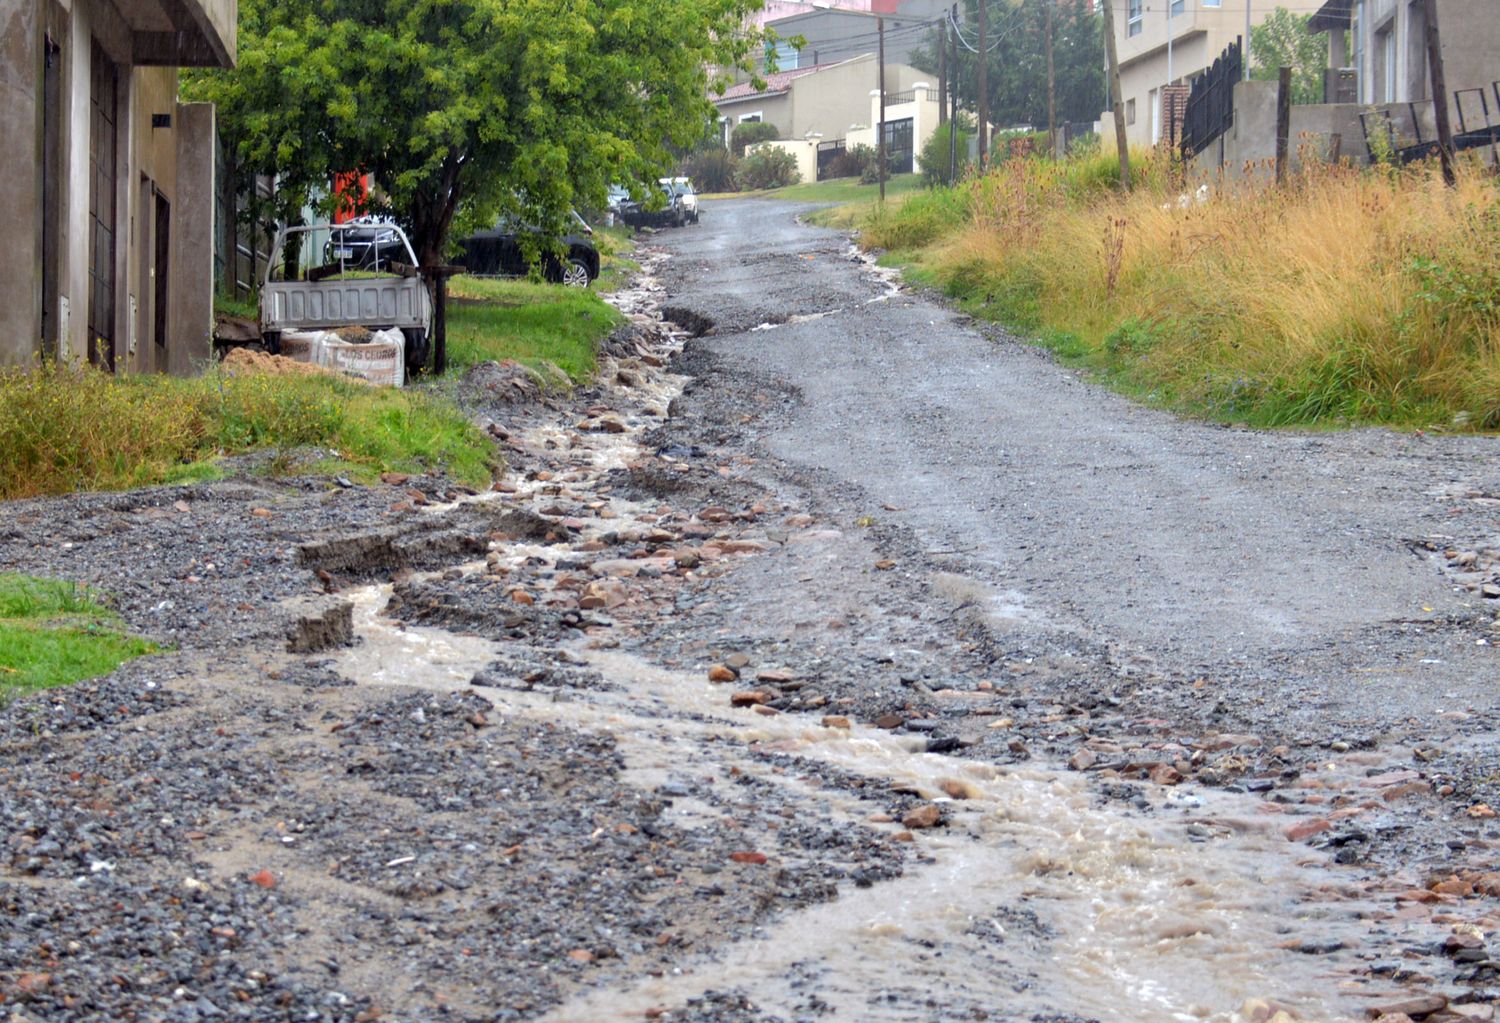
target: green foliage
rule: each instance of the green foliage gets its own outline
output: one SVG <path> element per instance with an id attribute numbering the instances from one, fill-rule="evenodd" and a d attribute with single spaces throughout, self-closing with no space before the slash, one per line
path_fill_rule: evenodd
<path id="1" fill-rule="evenodd" d="M 732 192 L 738 189 L 738 160 L 727 150 L 720 147 L 702 151 L 685 160 L 684 168 L 687 175 L 692 178 L 695 188 L 702 192 Z"/>
<path id="2" fill-rule="evenodd" d="M 825 177 L 831 179 L 850 177 L 862 178 L 874 168 L 878 153 L 873 147 L 861 143 L 847 148 L 829 161 Z"/>
<path id="3" fill-rule="evenodd" d="M 237 68 L 193 73 L 186 84 L 189 95 L 218 103 L 221 132 L 234 144 L 242 170 L 279 175 L 278 205 L 289 220 L 340 171 L 366 171 L 410 234 L 421 261 L 443 263 L 451 227 L 462 206 L 475 222 L 492 223 L 502 211 L 547 229 L 562 225 L 571 206 L 602 208 L 610 182 L 655 180 L 674 165 L 672 151 L 695 143 L 713 112 L 709 67 L 750 69 L 761 35 L 740 30 L 755 0 L 341 0 L 240 0 Z"/>
<path id="4" fill-rule="evenodd" d="M 730 152 L 743 158 L 747 147 L 760 142 L 778 140 L 780 131 L 775 125 L 768 122 L 744 122 L 734 128 L 730 137 Z"/>
<path id="5" fill-rule="evenodd" d="M 961 189 L 937 188 L 909 196 L 897 209 L 877 210 L 871 217 L 866 230 L 881 247 L 897 251 L 909 250 L 929 244 L 966 222 L 969 216 L 968 193 Z"/>
<path id="6" fill-rule="evenodd" d="M 800 182 L 800 176 L 795 157 L 787 151 L 774 147 L 767 147 L 751 153 L 740 163 L 739 186 L 744 190 L 756 190 L 785 187 Z"/>
<path id="7" fill-rule="evenodd" d="M 1313 104 L 1323 102 L 1323 71 L 1328 61 L 1328 44 L 1325 35 L 1310 33 L 1308 26 L 1312 14 L 1296 14 L 1284 7 L 1276 7 L 1262 23 L 1253 27 L 1251 33 L 1252 79 L 1277 81 L 1280 66 L 1292 67 L 1292 103 L 1297 104 Z"/>
<path id="8" fill-rule="evenodd" d="M 949 121 L 938 126 L 918 154 L 918 165 L 924 179 L 929 185 L 950 184 L 962 177 L 968 168 L 968 140 L 973 137 L 973 128 L 962 122 L 956 124 Z"/>
<path id="9" fill-rule="evenodd" d="M 117 616 L 100 602 L 97 593 L 70 581 L 5 574 L 0 575 L 0 701 L 31 690 L 61 685 L 107 673 L 126 660 L 154 651 L 156 647 L 146 640 L 123 634 L 116 629 Z"/>

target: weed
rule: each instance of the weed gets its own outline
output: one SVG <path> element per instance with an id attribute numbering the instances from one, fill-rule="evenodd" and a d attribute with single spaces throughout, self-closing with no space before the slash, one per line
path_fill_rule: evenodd
<path id="1" fill-rule="evenodd" d="M 157 650 L 149 641 L 118 631 L 116 615 L 101 603 L 96 593 L 71 581 L 0 574 L 0 703 L 24 692 L 70 683 L 109 672 L 125 661 Z"/>

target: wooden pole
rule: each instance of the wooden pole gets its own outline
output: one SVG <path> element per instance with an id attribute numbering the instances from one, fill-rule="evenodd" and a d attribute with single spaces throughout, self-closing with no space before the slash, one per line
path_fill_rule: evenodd
<path id="1" fill-rule="evenodd" d="M 1287 172 L 1289 144 L 1291 105 L 1291 81 L 1292 69 L 1288 66 L 1282 66 L 1279 70 L 1277 101 L 1277 110 L 1275 168 L 1276 181 L 1278 185 L 1284 183 Z"/>
<path id="2" fill-rule="evenodd" d="M 1449 104 L 1438 20 L 1438 5 L 1436 0 L 1425 0 L 1426 41 L 1431 77 L 1431 83 L 1442 173 L 1446 184 L 1450 187 L 1456 186 L 1453 139 L 1449 114 Z"/>
<path id="3" fill-rule="evenodd" d="M 940 31 L 938 43 L 938 77 L 939 121 L 940 125 L 947 123 L 947 77 L 948 73 L 947 58 L 947 25 L 945 20 L 940 26 Z"/>
<path id="4" fill-rule="evenodd" d="M 1244 80 L 1249 81 L 1251 77 L 1251 63 L 1252 21 L 1252 0 L 1245 0 L 1246 5 L 1245 18 L 1245 32 L 1243 41 L 1242 62 L 1243 76 Z"/>
<path id="5" fill-rule="evenodd" d="M 1102 0 L 1110 93 L 1120 166 L 1120 183 L 1122 191 L 1130 191 L 1129 156 L 1124 107 L 1122 97 L 1112 0 Z"/>
<path id="6" fill-rule="evenodd" d="M 955 28 L 951 41 L 949 114 L 950 132 L 950 162 L 947 183 L 951 185 L 956 178 L 957 168 L 957 121 L 960 67 L 958 49 L 958 33 L 956 27 L 958 6 L 955 2 L 950 9 L 950 16 Z"/>
<path id="7" fill-rule="evenodd" d="M 886 195 L 887 156 L 886 137 L 886 87 L 885 64 L 885 42 L 883 18 L 877 18 L 878 41 L 878 54 L 879 122 L 877 175 L 879 179 L 879 200 L 883 205 Z"/>
<path id="8" fill-rule="evenodd" d="M 1049 158 L 1057 158 L 1057 137 L 1055 91 L 1054 38 L 1054 14 L 1055 0 L 1044 0 L 1046 20 L 1045 29 L 1045 48 L 1047 79 L 1047 94 Z"/>
<path id="9" fill-rule="evenodd" d="M 978 0 L 978 54 L 977 84 L 978 142 L 978 161 L 981 172 L 986 168 L 989 138 L 988 134 L 987 29 L 987 17 L 986 8 L 988 0 Z"/>

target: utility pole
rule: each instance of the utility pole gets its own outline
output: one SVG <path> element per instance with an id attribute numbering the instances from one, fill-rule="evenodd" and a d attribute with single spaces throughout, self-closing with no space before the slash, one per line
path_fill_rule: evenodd
<path id="1" fill-rule="evenodd" d="M 956 178 L 957 163 L 958 109 L 959 77 L 960 73 L 957 24 L 958 6 L 955 2 L 950 9 L 950 19 L 955 27 L 951 43 L 949 89 L 950 161 L 947 183 L 951 185 Z"/>
<path id="2" fill-rule="evenodd" d="M 1055 74 L 1053 46 L 1054 42 L 1054 14 L 1055 0 L 1044 0 L 1046 17 L 1045 36 L 1045 48 L 1047 75 L 1047 93 L 1049 158 L 1055 159 L 1057 155 L 1057 139 L 1055 93 Z"/>
<path id="3" fill-rule="evenodd" d="M 977 78 L 978 144 L 978 162 L 981 173 L 985 170 L 987 163 L 988 141 L 987 34 L 987 20 L 986 7 L 988 0 L 978 0 L 977 6 L 978 14 Z"/>
<path id="4" fill-rule="evenodd" d="M 877 18 L 878 42 L 878 63 L 879 113 L 877 175 L 879 179 L 879 200 L 883 206 L 886 194 L 887 153 L 886 148 L 886 91 L 885 68 L 885 42 L 883 18 Z"/>
<path id="5" fill-rule="evenodd" d="M 1102 7 L 1105 20 L 1105 33 L 1110 94 L 1120 166 L 1120 182 L 1122 191 L 1130 191 L 1129 153 L 1126 132 L 1124 107 L 1121 92 L 1119 68 L 1112 0 L 1102 0 Z"/>
<path id="6" fill-rule="evenodd" d="M 947 25 L 945 20 L 940 26 L 940 31 L 938 45 L 938 71 L 939 125 L 947 124 L 947 108 L 946 104 L 947 88 Z"/>
<path id="7" fill-rule="evenodd" d="M 1243 40 L 1242 60 L 1243 76 L 1244 80 L 1249 81 L 1251 77 L 1251 62 L 1252 12 L 1253 0 L 1245 0 L 1246 5 L 1245 20 L 1245 32 Z"/>
<path id="8" fill-rule="evenodd" d="M 1453 140 L 1449 115 L 1449 105 L 1438 19 L 1438 5 L 1436 0 L 1425 0 L 1426 41 L 1442 172 L 1446 184 L 1450 187 L 1456 186 Z"/>

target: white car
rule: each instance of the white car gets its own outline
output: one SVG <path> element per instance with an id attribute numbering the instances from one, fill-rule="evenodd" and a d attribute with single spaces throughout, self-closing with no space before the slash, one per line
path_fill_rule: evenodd
<path id="1" fill-rule="evenodd" d="M 659 179 L 659 184 L 669 189 L 679 197 L 679 201 L 687 220 L 697 224 L 699 220 L 699 213 L 697 197 L 690 178 L 685 177 L 665 177 Z"/>

